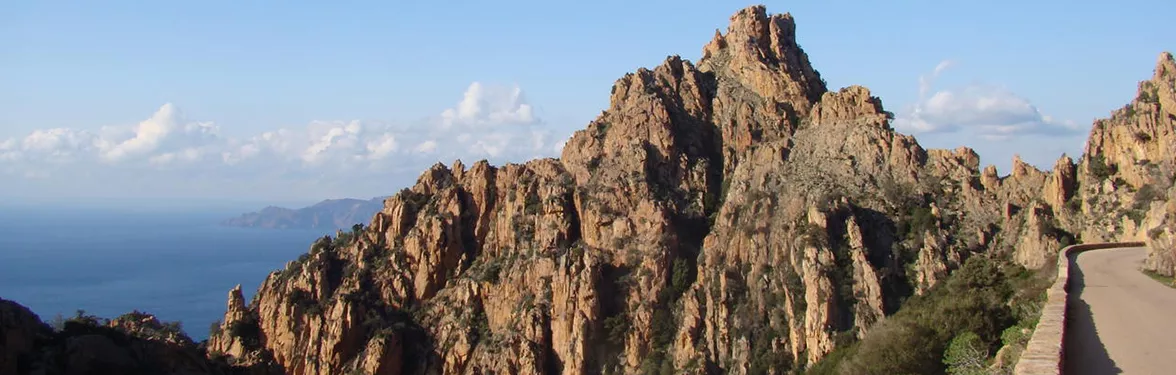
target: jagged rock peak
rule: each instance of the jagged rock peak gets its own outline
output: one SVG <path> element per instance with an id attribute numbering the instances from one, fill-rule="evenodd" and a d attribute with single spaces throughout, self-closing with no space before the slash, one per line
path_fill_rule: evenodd
<path id="1" fill-rule="evenodd" d="M 894 116 L 885 111 L 880 98 L 873 96 L 869 89 L 862 86 L 854 85 L 842 89 L 837 92 L 826 92 L 817 106 L 814 107 L 810 115 L 811 124 L 818 125 L 835 122 L 842 123 L 863 124 L 880 127 L 884 129 L 891 129 L 887 121 Z"/>
<path id="2" fill-rule="evenodd" d="M 1152 102 L 1158 103 L 1161 108 L 1162 113 L 1172 116 L 1176 116 L 1176 61 L 1171 53 L 1167 52 L 1162 52 L 1159 57 L 1151 80 L 1140 85 L 1140 95 L 1136 97 L 1143 99 L 1151 99 Z M 1150 93 L 1145 94 L 1145 89 L 1150 89 Z"/>
<path id="3" fill-rule="evenodd" d="M 1043 173 L 1039 169 L 1024 161 L 1019 154 L 1015 154 L 1012 163 L 1012 172 L 1011 176 L 1014 178 L 1025 178 L 1029 176 L 1038 177 Z"/>
<path id="4" fill-rule="evenodd" d="M 790 104 L 798 112 L 807 113 L 814 102 L 818 101 L 827 89 L 818 72 L 812 67 L 806 54 L 796 42 L 795 21 L 789 13 L 769 15 L 763 5 L 756 5 L 741 10 L 731 17 L 726 36 L 717 31 L 714 39 L 704 47 L 703 56 L 699 64 L 701 71 L 727 71 L 745 86 L 763 97 Z"/>
<path id="5" fill-rule="evenodd" d="M 1045 200 L 1054 208 L 1060 208 L 1075 195 L 1076 183 L 1076 176 L 1077 172 L 1075 162 L 1067 155 L 1063 154 L 1056 162 L 1046 183 L 1043 193 Z"/>
<path id="6" fill-rule="evenodd" d="M 1158 58 L 1157 65 L 1154 72 L 1154 76 L 1153 80 L 1160 80 L 1164 78 L 1170 78 L 1176 75 L 1176 60 L 1170 52 L 1165 51 L 1160 54 Z"/>
<path id="7" fill-rule="evenodd" d="M 1088 139 L 1083 160 L 1088 165 L 1105 166 L 1107 170 L 1116 171 L 1118 176 L 1133 186 L 1144 186 L 1154 179 L 1153 166 L 1171 166 L 1176 163 L 1171 157 L 1172 145 L 1176 143 L 1176 62 L 1169 52 L 1160 53 L 1152 78 L 1139 82 L 1136 97 L 1125 106 L 1113 112 L 1111 117 L 1095 121 Z"/>
<path id="8" fill-rule="evenodd" d="M 730 47 L 736 51 L 751 54 L 758 54 L 766 62 L 780 62 L 799 49 L 795 41 L 795 22 L 790 13 L 768 15 L 765 6 L 761 5 L 746 7 L 731 16 L 727 35 L 722 35 L 717 29 L 714 40 L 704 48 L 704 59 L 715 53 L 720 49 Z"/>

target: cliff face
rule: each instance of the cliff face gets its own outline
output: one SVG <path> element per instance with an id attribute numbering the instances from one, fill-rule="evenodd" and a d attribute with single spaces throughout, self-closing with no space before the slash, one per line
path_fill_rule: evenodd
<path id="1" fill-rule="evenodd" d="M 1087 147 L 1086 169 L 1081 171 L 1087 197 L 1084 209 L 1099 217 L 1087 230 L 1093 236 L 1113 237 L 1120 234 L 1128 238 L 1148 241 L 1150 253 L 1144 268 L 1166 275 L 1176 274 L 1176 248 L 1172 235 L 1176 227 L 1176 192 L 1174 188 L 1176 165 L 1176 61 L 1170 53 L 1162 53 L 1159 58 L 1152 79 L 1140 82 L 1136 98 L 1129 104 L 1113 113 L 1111 118 L 1097 121 L 1094 125 Z"/>

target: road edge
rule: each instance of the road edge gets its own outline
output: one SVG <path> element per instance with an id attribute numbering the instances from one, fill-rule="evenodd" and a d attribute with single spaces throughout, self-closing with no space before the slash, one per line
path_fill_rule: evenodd
<path id="1" fill-rule="evenodd" d="M 1145 242 L 1117 242 L 1113 243 L 1080 244 L 1068 246 L 1060 250 L 1057 262 L 1058 271 L 1056 279 L 1046 292 L 1047 298 L 1041 309 L 1041 315 L 1031 337 L 1014 368 L 1014 375 L 1057 375 L 1062 373 L 1064 357 L 1064 332 L 1068 299 L 1070 268 L 1075 261 L 1074 257 L 1079 253 L 1086 251 L 1100 249 L 1142 247 L 1147 247 Z"/>

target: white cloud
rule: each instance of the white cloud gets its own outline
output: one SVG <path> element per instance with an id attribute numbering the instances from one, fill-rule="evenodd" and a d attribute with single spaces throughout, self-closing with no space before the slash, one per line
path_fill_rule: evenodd
<path id="1" fill-rule="evenodd" d="M 399 146 L 394 135 L 390 133 L 386 133 L 379 137 L 376 137 L 367 143 L 368 158 L 372 160 L 377 160 L 385 158 L 398 150 Z"/>
<path id="2" fill-rule="evenodd" d="M 114 187 L 148 184 L 156 190 L 172 185 L 175 189 L 220 186 L 233 190 L 232 186 L 252 186 L 242 193 L 267 194 L 255 187 L 264 185 L 284 189 L 299 186 L 343 191 L 360 182 L 380 181 L 381 194 L 397 188 L 387 183 L 387 178 L 403 178 L 402 183 L 411 183 L 422 170 L 437 162 L 489 160 L 497 164 L 523 161 L 535 157 L 557 156 L 572 129 L 555 132 L 538 118 L 518 87 L 472 83 L 456 106 L 439 112 L 433 119 L 414 124 L 389 124 L 376 121 L 314 121 L 305 125 L 271 130 L 240 138 L 222 136 L 216 123 L 188 121 L 177 106 L 167 103 L 142 122 L 128 126 L 105 126 L 93 132 L 76 128 L 39 130 L 20 138 L 0 139 L 0 177 L 7 175 L 30 184 L 47 181 L 59 189 L 100 187 L 132 194 L 131 190 Z M 106 179 L 73 183 L 65 178 L 81 179 L 82 175 Z M 320 193 L 306 192 L 308 197 L 321 198 Z"/>
<path id="3" fill-rule="evenodd" d="M 209 123 L 184 123 L 183 115 L 175 105 L 168 103 L 162 106 L 148 119 L 138 124 L 132 132 L 133 136 L 128 139 L 111 138 L 99 138 L 97 145 L 101 151 L 102 160 L 115 163 L 135 158 L 146 158 L 154 164 L 156 160 L 165 159 L 170 160 L 178 158 L 189 161 L 195 161 L 204 152 L 203 148 L 221 141 L 216 125 Z M 107 134 L 115 134 L 118 132 L 107 128 Z M 169 158 L 168 154 L 176 154 Z"/>
<path id="4" fill-rule="evenodd" d="M 931 88 L 932 84 L 942 72 L 956 64 L 951 60 L 944 60 L 938 63 L 930 75 L 924 75 L 919 77 L 919 97 L 920 101 L 924 99 L 927 93 Z"/>
<path id="5" fill-rule="evenodd" d="M 461 126 L 480 127 L 506 125 L 525 125 L 532 124 L 538 121 L 534 116 L 532 105 L 526 103 L 522 91 L 519 87 L 488 86 L 478 82 L 473 82 L 466 90 L 462 100 L 455 108 L 447 109 L 441 114 L 442 125 L 446 127 Z"/>
<path id="6" fill-rule="evenodd" d="M 6 152 L 4 159 L 36 159 L 42 162 L 58 164 L 72 162 L 84 157 L 84 154 L 94 149 L 97 138 L 91 133 L 62 128 L 36 130 L 20 141 L 19 151 Z M 15 143 L 14 139 L 5 143 Z"/>
<path id="7" fill-rule="evenodd" d="M 935 80 L 945 71 L 956 64 L 947 59 L 937 65 L 930 74 L 919 77 L 919 100 L 898 116 L 894 122 L 895 129 L 913 133 L 956 132 L 961 130 L 986 139 L 998 140 L 1027 134 L 1048 135 L 1071 135 L 1081 130 L 1071 121 L 1058 121 L 1041 113 L 1031 102 L 1006 89 L 994 86 L 977 85 L 941 90 L 929 95 Z"/>
<path id="8" fill-rule="evenodd" d="M 421 143 L 414 148 L 414 152 L 424 154 L 433 153 L 437 148 L 437 142 L 432 140 L 428 140 Z"/>

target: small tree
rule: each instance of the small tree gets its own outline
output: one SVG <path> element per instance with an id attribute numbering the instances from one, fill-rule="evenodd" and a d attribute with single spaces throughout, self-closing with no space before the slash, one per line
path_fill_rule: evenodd
<path id="1" fill-rule="evenodd" d="M 978 335 L 972 332 L 963 332 L 951 340 L 945 353 L 943 361 L 947 368 L 947 373 L 954 375 L 982 375 L 986 374 L 986 364 L 989 353 L 987 347 Z"/>

